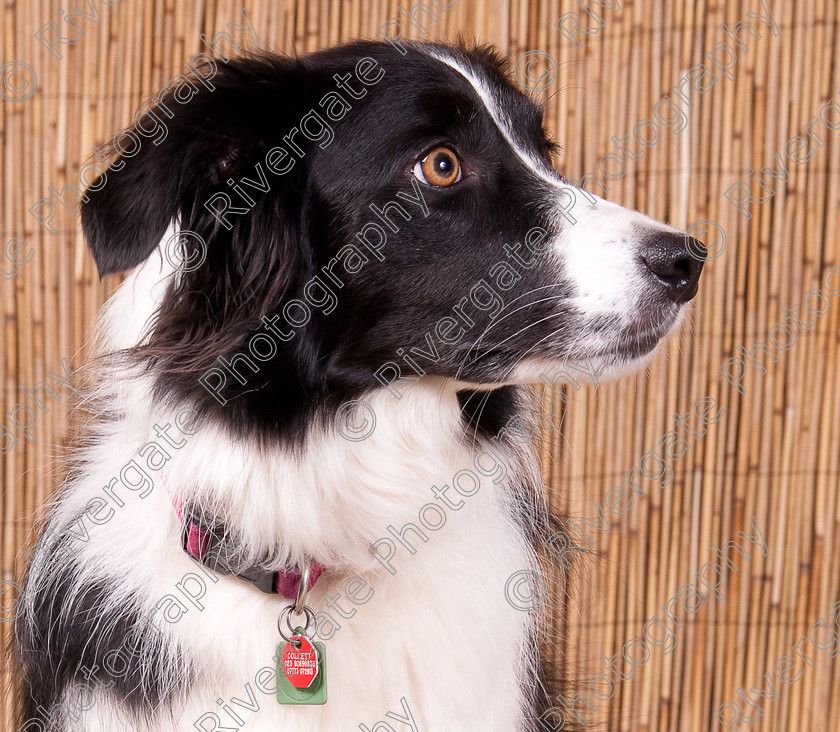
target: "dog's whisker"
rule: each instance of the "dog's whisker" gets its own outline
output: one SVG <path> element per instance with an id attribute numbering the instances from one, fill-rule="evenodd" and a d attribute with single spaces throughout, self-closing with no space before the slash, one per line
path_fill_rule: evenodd
<path id="1" fill-rule="evenodd" d="M 493 327 L 495 327 L 502 321 L 516 313 L 529 308 L 537 304 L 554 300 L 559 300 L 565 297 L 561 295 L 548 297 L 532 301 L 508 313 L 503 317 L 499 317 L 505 308 L 520 300 L 536 291 L 544 288 L 536 288 L 525 295 L 518 297 L 513 300 L 500 310 L 496 317 L 492 319 L 474 343 L 470 350 L 474 349 Z M 560 285 L 551 285 L 555 287 Z"/>
<path id="2" fill-rule="evenodd" d="M 476 354 L 472 362 L 476 361 L 480 357 L 476 352 L 481 341 L 494 328 L 505 318 L 496 318 L 490 323 L 469 348 L 465 350 L 465 354 L 459 373 L 471 362 L 469 359 L 472 354 Z M 540 299 L 521 306 L 504 317 L 509 317 L 517 312 L 528 309 L 535 305 L 545 302 L 564 299 L 563 295 L 558 295 Z"/>

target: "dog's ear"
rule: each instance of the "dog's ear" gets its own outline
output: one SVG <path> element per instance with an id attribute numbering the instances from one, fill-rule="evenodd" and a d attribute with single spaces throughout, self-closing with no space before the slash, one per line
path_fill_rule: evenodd
<path id="1" fill-rule="evenodd" d="M 136 156 L 120 155 L 105 173 L 98 177 L 85 193 L 81 209 L 82 227 L 100 276 L 133 268 L 147 259 L 162 237 L 171 220 L 177 215 L 179 180 L 185 151 L 176 149 L 166 140 L 156 147 L 152 140 L 138 137 L 131 131 L 132 137 L 122 135 L 133 144 L 140 139 L 140 148 Z"/>
<path id="2" fill-rule="evenodd" d="M 248 129 L 250 120 L 265 118 L 257 106 L 266 96 L 251 93 L 260 86 L 286 85 L 291 75 L 288 60 L 276 58 L 254 58 L 224 62 L 207 59 L 213 71 L 194 69 L 192 76 L 179 76 L 169 84 L 167 93 L 158 97 L 156 105 L 145 107 L 138 112 L 132 126 L 118 133 L 106 149 L 114 161 L 86 190 L 81 208 L 82 227 L 100 276 L 134 268 L 150 256 L 173 220 L 178 220 L 182 228 L 187 228 L 214 191 L 227 190 L 226 181 L 242 172 L 248 144 L 258 145 L 262 131 Z"/>

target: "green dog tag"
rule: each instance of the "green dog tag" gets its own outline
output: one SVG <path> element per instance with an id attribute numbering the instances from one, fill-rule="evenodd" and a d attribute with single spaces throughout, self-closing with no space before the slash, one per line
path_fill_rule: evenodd
<path id="1" fill-rule="evenodd" d="M 311 642 L 304 634 L 304 628 L 297 627 L 290 641 L 278 649 L 277 670 L 277 700 L 279 704 L 302 705 L 321 705 L 326 703 L 327 699 L 325 643 L 321 642 Z"/>

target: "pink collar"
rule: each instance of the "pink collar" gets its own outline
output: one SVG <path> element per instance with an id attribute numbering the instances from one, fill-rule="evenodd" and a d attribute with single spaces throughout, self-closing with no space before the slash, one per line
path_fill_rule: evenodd
<path id="1" fill-rule="evenodd" d="M 229 534 L 218 527 L 203 527 L 200 516 L 189 510 L 185 521 L 182 502 L 169 491 L 169 495 L 179 519 L 183 522 L 182 545 L 184 551 L 205 566 L 220 574 L 232 575 L 249 582 L 262 591 L 271 594 L 278 594 L 290 600 L 296 599 L 301 578 L 301 572 L 296 570 L 269 572 L 259 567 L 242 567 L 233 561 L 230 555 L 230 541 L 224 541 Z M 309 579 L 307 590 L 311 590 L 324 569 L 322 565 L 313 561 L 310 566 Z"/>

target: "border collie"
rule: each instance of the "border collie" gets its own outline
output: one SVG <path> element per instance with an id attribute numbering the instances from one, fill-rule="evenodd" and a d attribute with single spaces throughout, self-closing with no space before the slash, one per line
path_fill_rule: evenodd
<path id="1" fill-rule="evenodd" d="M 266 54 L 209 63 L 201 82 L 180 76 L 114 140 L 108 165 L 83 196 L 82 225 L 100 275 L 131 271 L 102 311 L 85 404 L 88 414 L 78 452 L 32 554 L 14 633 L 22 674 L 22 730 L 105 731 L 331 731 L 346 729 L 506 732 L 541 728 L 538 719 L 551 702 L 537 655 L 541 614 L 510 600 L 510 579 L 541 568 L 537 546 L 552 529 L 525 419 L 529 384 L 615 377 L 637 368 L 678 324 L 697 287 L 705 250 L 679 231 L 575 187 L 554 170 L 540 110 L 510 82 L 505 64 L 492 50 L 431 44 L 356 43 L 293 59 Z M 301 598 L 312 610 L 295 623 L 327 649 L 317 660 L 327 681 L 326 704 L 277 703 L 278 616 Z"/>

